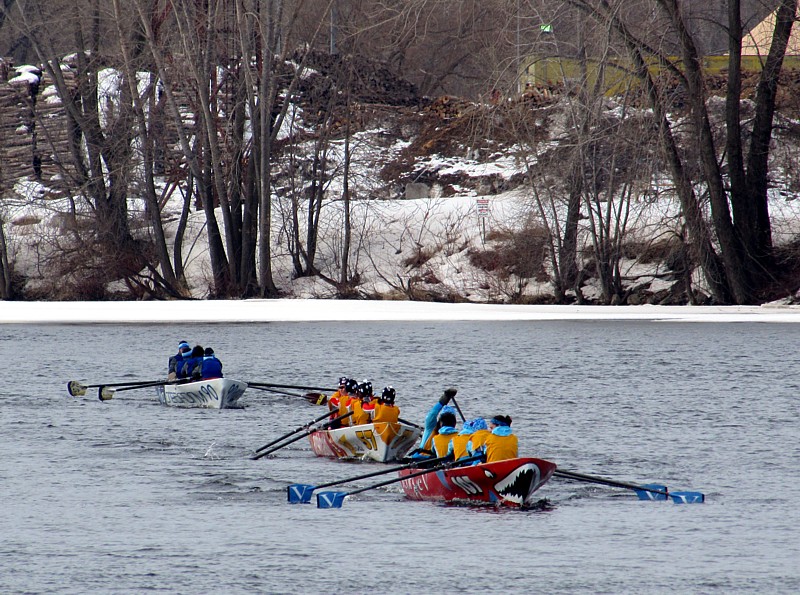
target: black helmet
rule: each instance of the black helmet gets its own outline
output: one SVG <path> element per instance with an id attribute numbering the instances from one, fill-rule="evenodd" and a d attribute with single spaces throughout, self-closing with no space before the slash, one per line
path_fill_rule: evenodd
<path id="1" fill-rule="evenodd" d="M 393 405 L 395 401 L 396 396 L 396 392 L 394 388 L 390 386 L 388 386 L 383 389 L 381 397 L 381 401 L 387 404 Z"/>
<path id="2" fill-rule="evenodd" d="M 345 388 L 348 393 L 355 393 L 358 387 L 358 382 L 354 379 L 348 379 Z"/>
<path id="3" fill-rule="evenodd" d="M 368 381 L 364 381 L 363 383 L 359 384 L 356 391 L 359 396 L 366 397 L 371 397 L 373 393 L 372 383 Z"/>
<path id="4" fill-rule="evenodd" d="M 343 376 L 339 378 L 339 386 L 344 387 L 346 387 L 347 383 L 349 379 L 347 377 Z"/>

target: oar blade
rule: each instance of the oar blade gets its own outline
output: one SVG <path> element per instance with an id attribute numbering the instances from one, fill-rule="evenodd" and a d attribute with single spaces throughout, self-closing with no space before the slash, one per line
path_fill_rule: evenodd
<path id="1" fill-rule="evenodd" d="M 103 386 L 98 389 L 98 397 L 100 401 L 105 401 L 110 400 L 113 398 L 115 391 L 114 389 L 107 386 Z"/>
<path id="2" fill-rule="evenodd" d="M 316 405 L 325 405 L 327 402 L 327 395 L 317 392 L 307 392 L 302 396 L 307 400 L 312 403 Z"/>
<path id="3" fill-rule="evenodd" d="M 292 484 L 287 487 L 287 492 L 288 502 L 293 504 L 300 503 L 310 503 L 314 491 L 317 486 L 306 484 Z"/>
<path id="4" fill-rule="evenodd" d="M 636 489 L 634 490 L 640 500 L 655 501 L 664 501 L 668 499 L 667 491 L 667 486 L 658 484 L 645 484 L 640 487 L 646 489 Z M 658 493 L 663 492 L 665 493 Z"/>
<path id="5" fill-rule="evenodd" d="M 679 492 L 671 492 L 670 496 L 674 503 L 678 504 L 705 503 L 705 498 L 704 493 L 688 491 L 683 491 Z"/>
<path id="6" fill-rule="evenodd" d="M 317 493 L 317 508 L 341 508 L 348 494 L 345 492 L 324 491 Z"/>
<path id="7" fill-rule="evenodd" d="M 79 396 L 84 396 L 87 391 L 87 387 L 77 381 L 68 381 L 67 386 L 69 394 L 74 397 Z"/>

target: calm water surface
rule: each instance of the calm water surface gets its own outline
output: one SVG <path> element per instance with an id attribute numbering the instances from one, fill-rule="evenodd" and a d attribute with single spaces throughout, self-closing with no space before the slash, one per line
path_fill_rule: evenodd
<path id="1" fill-rule="evenodd" d="M 0 352 L 5 365 L 0 392 L 0 499 L 0 593 L 364 593 L 495 592 L 502 593 L 800 593 L 798 486 L 800 482 L 800 382 L 797 378 L 798 328 L 792 324 L 612 322 L 419 323 L 347 323 L 316 324 L 0 326 Z M 65 389 L 68 379 L 93 383 L 160 378 L 179 339 L 214 347 L 228 376 L 253 381 L 330 386 L 343 374 L 396 386 L 404 419 L 420 421 L 445 386 L 458 386 L 458 401 L 467 417 L 511 413 L 522 453 L 552 460 L 564 468 L 636 483 L 654 482 L 707 493 L 705 505 L 639 502 L 632 492 L 554 479 L 538 493 L 552 505 L 545 511 L 506 511 L 406 501 L 397 485 L 361 493 L 333 511 L 286 503 L 285 485 L 296 482 L 321 483 L 369 472 L 374 466 L 319 459 L 302 440 L 258 462 L 249 459 L 256 448 L 318 416 L 322 410 L 304 401 L 248 390 L 238 411 L 180 410 L 159 406 L 151 389 L 122 392 L 103 404 L 91 388 L 85 397 L 71 398 Z M 362 488 L 381 478 L 353 484 Z"/>

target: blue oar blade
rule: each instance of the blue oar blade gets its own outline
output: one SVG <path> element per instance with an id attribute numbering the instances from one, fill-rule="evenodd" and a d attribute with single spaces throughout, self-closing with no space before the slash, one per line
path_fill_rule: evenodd
<path id="1" fill-rule="evenodd" d="M 314 490 L 316 486 L 305 484 L 292 484 L 287 487 L 288 503 L 309 503 L 311 499 Z"/>
<path id="2" fill-rule="evenodd" d="M 648 489 L 638 489 L 634 490 L 640 500 L 659 501 L 664 501 L 668 499 L 667 495 L 659 493 L 657 492 L 667 492 L 667 486 L 656 484 L 646 484 L 640 487 Z"/>
<path id="3" fill-rule="evenodd" d="M 704 493 L 688 491 L 681 492 L 671 492 L 670 495 L 674 503 L 678 504 L 699 503 L 704 503 L 705 499 Z"/>
<path id="4" fill-rule="evenodd" d="M 317 493 L 317 508 L 341 508 L 345 499 L 348 494 L 345 492 L 337 492 L 330 491 L 326 492 L 321 492 Z"/>

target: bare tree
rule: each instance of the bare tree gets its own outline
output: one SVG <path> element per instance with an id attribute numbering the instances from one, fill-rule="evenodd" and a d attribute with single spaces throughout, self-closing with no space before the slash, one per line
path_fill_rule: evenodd
<path id="1" fill-rule="evenodd" d="M 655 0 L 649 8 L 666 16 L 667 32 L 680 52 L 677 59 L 665 51 L 669 44 L 657 45 L 658 39 L 645 37 L 637 24 L 628 20 L 631 15 L 622 2 L 572 0 L 572 4 L 613 30 L 626 48 L 657 116 L 661 140 L 683 208 L 693 255 L 702 267 L 717 302 L 745 304 L 753 302 L 763 290 L 771 275 L 772 247 L 767 197 L 769 146 L 772 133 L 778 79 L 798 6 L 797 0 L 779 0 L 771 47 L 762 68 L 755 98 L 755 117 L 747 134 L 740 125 L 742 20 L 740 1 L 728 2 L 728 21 L 717 25 L 726 28 L 729 41 L 729 61 L 723 153 L 713 131 L 707 104 L 708 95 L 701 66 L 702 57 L 684 5 L 674 0 Z M 650 67 L 654 61 L 682 85 L 690 109 L 691 145 L 697 147 L 703 184 L 709 197 L 711 229 L 706 223 L 701 203 L 688 173 L 690 157 L 680 143 L 667 116 L 670 96 L 663 86 L 668 77 L 655 77 Z"/>

